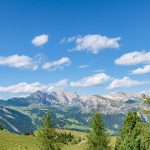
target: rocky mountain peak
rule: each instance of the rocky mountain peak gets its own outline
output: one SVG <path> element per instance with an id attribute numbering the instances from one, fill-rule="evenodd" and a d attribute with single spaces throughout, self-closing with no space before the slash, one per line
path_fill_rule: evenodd
<path id="1" fill-rule="evenodd" d="M 105 98 L 119 101 L 123 100 L 124 101 L 131 99 L 137 99 L 141 98 L 141 95 L 139 94 L 131 93 L 117 92 L 113 92 L 107 95 L 103 95 L 104 98 L 105 96 Z"/>

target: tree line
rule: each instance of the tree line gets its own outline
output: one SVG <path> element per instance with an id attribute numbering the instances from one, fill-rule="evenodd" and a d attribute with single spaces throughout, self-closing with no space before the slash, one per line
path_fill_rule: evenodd
<path id="1" fill-rule="evenodd" d="M 115 150 L 150 150 L 150 124 L 147 122 L 143 122 L 136 112 L 129 112 L 126 117 L 124 121 L 123 125 L 120 131 L 120 134 L 117 139 L 115 147 Z M 79 138 L 78 141 L 71 133 L 61 132 L 57 132 L 54 126 L 53 126 L 51 117 L 50 112 L 43 117 L 43 119 L 40 128 L 38 129 L 37 136 L 38 143 L 41 150 L 61 150 L 61 146 L 60 148 L 61 143 L 66 144 L 76 144 L 82 141 L 84 139 Z M 112 148 L 110 144 L 110 135 L 109 135 L 104 127 L 104 124 L 102 119 L 102 115 L 98 112 L 96 112 L 92 117 L 91 126 L 91 130 L 88 134 L 86 144 L 87 142 L 87 150 L 111 150 Z M 34 135 L 33 132 L 26 132 L 25 135 Z M 4 129 L 2 125 L 0 125 L 0 130 Z"/>
<path id="2" fill-rule="evenodd" d="M 40 128 L 38 130 L 37 134 L 37 138 L 39 145 L 40 149 L 43 150 L 58 150 L 62 149 L 60 147 L 61 144 L 76 144 L 80 143 L 84 139 L 80 137 L 77 138 L 72 135 L 71 132 L 57 131 L 54 126 L 53 127 L 51 116 L 49 112 L 48 114 L 46 114 L 43 118 Z"/>
<path id="3" fill-rule="evenodd" d="M 120 131 L 120 136 L 118 136 L 117 141 L 115 146 L 115 150 L 150 150 L 150 128 L 149 123 L 143 122 L 136 112 L 129 112 L 126 117 L 124 121 L 123 126 Z M 59 143 L 63 143 L 65 144 L 72 141 L 74 138 L 72 134 L 70 133 L 68 138 L 65 138 L 69 135 L 67 134 L 65 135 L 61 133 L 61 134 L 56 133 L 56 132 L 52 125 L 51 120 L 50 114 L 48 114 L 44 117 L 42 125 L 39 130 L 37 138 L 38 138 L 41 148 L 41 150 L 60 150 Z M 112 149 L 110 143 L 110 137 L 105 128 L 104 129 L 104 125 L 101 114 L 97 112 L 93 115 L 92 119 L 91 128 L 92 128 L 87 137 L 87 150 L 110 150 Z"/>

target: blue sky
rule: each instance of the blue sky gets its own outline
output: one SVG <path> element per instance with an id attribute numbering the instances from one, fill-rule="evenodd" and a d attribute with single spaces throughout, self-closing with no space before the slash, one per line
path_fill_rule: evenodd
<path id="1" fill-rule="evenodd" d="M 149 7 L 150 3 L 148 0 L 143 1 L 141 0 L 128 0 L 124 1 L 116 0 L 77 0 L 22 0 L 2 0 L 0 3 L 0 84 L 0 97 L 4 98 L 17 95 L 25 95 L 37 90 L 41 90 L 49 92 L 55 90 L 61 90 L 63 89 L 76 91 L 82 94 L 105 94 L 111 92 L 121 91 L 126 92 L 133 92 L 150 91 L 149 87 L 150 81 L 149 77 L 150 71 L 150 47 L 149 43 L 150 35 L 150 23 L 149 19 L 150 11 Z"/>

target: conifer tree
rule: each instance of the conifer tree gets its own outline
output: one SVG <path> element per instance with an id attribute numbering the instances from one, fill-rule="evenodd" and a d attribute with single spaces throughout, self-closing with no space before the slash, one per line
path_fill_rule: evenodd
<path id="1" fill-rule="evenodd" d="M 91 150 L 108 150 L 110 149 L 108 145 L 109 143 L 109 139 L 108 135 L 105 130 L 104 127 L 104 126 L 101 115 L 99 112 L 96 112 L 93 116 L 92 121 L 92 125 L 91 123 L 92 129 L 92 130 L 88 136 L 88 149 Z"/>
<path id="2" fill-rule="evenodd" d="M 51 117 L 50 113 L 46 114 L 43 118 L 41 126 L 38 132 L 37 138 L 38 140 L 40 145 L 39 145 L 41 150 L 60 150 L 60 149 L 56 141 L 57 135 L 54 128 L 52 124 Z"/>
<path id="3" fill-rule="evenodd" d="M 126 116 L 123 126 L 121 130 L 121 133 L 120 138 L 117 139 L 116 150 L 141 150 L 140 147 L 140 141 L 141 143 L 140 135 L 142 127 L 142 122 L 140 118 L 138 116 L 136 112 L 130 112 L 127 114 L 127 118 Z"/>

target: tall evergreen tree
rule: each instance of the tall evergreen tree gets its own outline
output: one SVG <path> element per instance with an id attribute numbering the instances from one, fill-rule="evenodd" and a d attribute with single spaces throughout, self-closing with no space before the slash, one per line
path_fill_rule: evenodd
<path id="1" fill-rule="evenodd" d="M 92 129 L 92 130 L 88 136 L 88 149 L 91 150 L 108 150 L 111 148 L 107 145 L 109 145 L 109 139 L 108 135 L 105 130 L 104 127 L 104 126 L 101 115 L 99 112 L 96 112 L 93 116 L 92 121 L 92 125 L 91 123 Z"/>
<path id="2" fill-rule="evenodd" d="M 41 126 L 38 132 L 37 138 L 39 142 L 40 146 L 39 144 L 41 150 L 60 150 L 60 149 L 56 141 L 57 137 L 57 135 L 54 128 L 52 124 L 51 117 L 50 113 L 49 113 L 47 114 L 43 117 L 43 118 Z"/>
<path id="3" fill-rule="evenodd" d="M 121 133 L 120 138 L 118 138 L 116 146 L 116 150 L 141 150 L 140 147 L 140 136 L 139 136 L 141 132 L 142 124 L 141 124 L 142 122 L 140 118 L 138 116 L 136 112 L 130 112 L 127 114 L 127 118 L 126 116 L 122 129 L 121 128 Z"/>
<path id="4" fill-rule="evenodd" d="M 144 133 L 142 136 L 141 145 L 141 149 L 144 150 L 150 150 L 150 125 L 148 122 L 145 126 L 144 130 L 143 128 L 144 131 L 140 133 Z"/>

